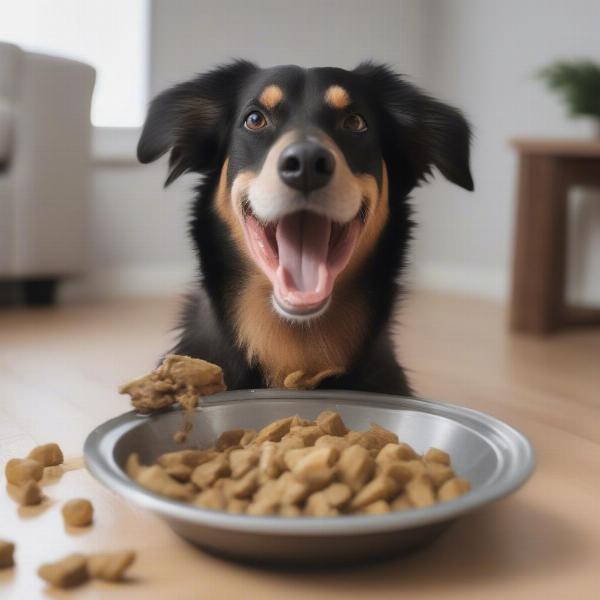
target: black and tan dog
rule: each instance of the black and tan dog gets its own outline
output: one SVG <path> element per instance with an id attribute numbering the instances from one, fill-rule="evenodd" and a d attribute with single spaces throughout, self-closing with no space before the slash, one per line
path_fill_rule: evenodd
<path id="1" fill-rule="evenodd" d="M 470 191 L 474 188 L 469 168 L 470 129 L 464 117 L 456 110 L 425 95 L 384 66 L 364 63 L 351 72 L 336 68 L 303 69 L 295 66 L 262 69 L 242 60 L 216 69 L 162 93 L 152 102 L 138 147 L 139 160 L 147 164 L 170 150 L 170 169 L 167 184 L 189 170 L 203 175 L 194 205 L 191 232 L 201 265 L 197 291 L 189 297 L 181 322 L 182 336 L 174 351 L 222 364 L 228 388 L 281 387 L 289 374 L 297 371 L 327 387 L 410 394 L 410 388 L 403 370 L 396 362 L 390 338 L 391 317 L 401 290 L 400 281 L 412 225 L 408 194 L 436 167 L 447 179 Z"/>

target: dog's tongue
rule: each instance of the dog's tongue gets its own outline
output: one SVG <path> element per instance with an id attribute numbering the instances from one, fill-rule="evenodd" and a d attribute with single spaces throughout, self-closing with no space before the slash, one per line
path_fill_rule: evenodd
<path id="1" fill-rule="evenodd" d="M 327 260 L 331 230 L 331 221 L 325 217 L 309 211 L 302 211 L 283 217 L 277 225 L 276 234 L 279 256 L 279 265 L 283 270 L 288 286 L 302 292 L 316 292 L 319 285 L 319 272 L 327 268 Z"/>

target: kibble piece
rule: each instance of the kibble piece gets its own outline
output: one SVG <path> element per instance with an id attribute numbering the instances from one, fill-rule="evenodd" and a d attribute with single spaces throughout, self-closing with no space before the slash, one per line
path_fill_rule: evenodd
<path id="1" fill-rule="evenodd" d="M 400 461 L 395 463 L 386 463 L 380 467 L 378 474 L 384 476 L 390 477 L 396 481 L 401 490 L 407 482 L 413 478 L 413 472 L 402 463 Z"/>
<path id="2" fill-rule="evenodd" d="M 341 481 L 347 484 L 354 493 L 360 490 L 363 486 L 371 477 L 373 473 L 375 464 L 368 451 L 363 447 L 359 445 L 353 445 L 343 451 L 337 464 L 337 470 Z"/>
<path id="3" fill-rule="evenodd" d="M 289 432 L 294 417 L 287 417 L 273 422 L 262 429 L 260 431 L 255 438 L 254 443 L 259 445 L 267 441 L 280 441 L 283 436 Z"/>
<path id="4" fill-rule="evenodd" d="M 255 468 L 244 475 L 241 479 L 234 481 L 231 491 L 232 497 L 240 499 L 247 498 L 253 495 L 259 486 L 259 471 Z"/>
<path id="5" fill-rule="evenodd" d="M 50 443 L 42 445 L 36 447 L 29 453 L 28 458 L 35 460 L 44 466 L 44 467 L 60 465 L 64 462 L 64 456 L 58 444 L 54 443 Z"/>
<path id="6" fill-rule="evenodd" d="M 282 463 L 277 443 L 266 441 L 261 448 L 260 456 L 258 464 L 259 471 L 267 478 L 273 479 L 278 477 L 282 470 Z"/>
<path id="7" fill-rule="evenodd" d="M 427 475 L 416 475 L 406 486 L 406 493 L 412 505 L 419 508 L 433 505 L 435 502 L 435 496 L 432 481 Z"/>
<path id="8" fill-rule="evenodd" d="M 301 418 L 299 415 L 294 415 L 292 418 L 291 424 L 291 428 L 298 426 L 307 426 L 313 425 L 317 424 L 313 421 Z"/>
<path id="9" fill-rule="evenodd" d="M 327 434 L 337 436 L 344 436 L 348 431 L 339 413 L 332 411 L 323 411 L 318 416 L 316 420 L 317 425 Z"/>
<path id="10" fill-rule="evenodd" d="M 246 514 L 258 516 L 263 516 L 267 515 L 276 514 L 278 510 L 279 505 L 279 501 L 275 499 L 271 498 L 263 498 L 261 499 L 255 500 L 247 507 Z"/>
<path id="11" fill-rule="evenodd" d="M 346 504 L 350 499 L 352 495 L 352 492 L 348 485 L 344 484 L 345 483 L 334 482 L 322 490 L 322 493 L 331 507 L 338 508 Z"/>
<path id="12" fill-rule="evenodd" d="M 298 462 L 315 449 L 308 446 L 308 448 L 300 448 L 288 450 L 284 455 L 284 465 L 290 470 L 292 470 Z"/>
<path id="13" fill-rule="evenodd" d="M 183 465 L 194 468 L 211 460 L 217 456 L 217 453 L 211 449 L 201 450 L 188 449 L 166 453 L 159 456 L 157 460 L 157 463 L 166 469 L 178 465 Z"/>
<path id="14" fill-rule="evenodd" d="M 233 498 L 235 486 L 240 482 L 238 480 L 234 480 L 230 478 L 222 478 L 217 480 L 214 484 L 212 489 L 216 489 L 220 490 L 224 497 L 226 502 Z"/>
<path id="15" fill-rule="evenodd" d="M 326 485 L 332 480 L 334 473 L 332 466 L 336 458 L 334 449 L 330 448 L 320 448 L 314 449 L 299 461 L 291 471 L 295 479 L 308 485 L 312 490 L 316 490 L 320 489 Z"/>
<path id="16" fill-rule="evenodd" d="M 424 460 L 429 462 L 438 463 L 448 466 L 450 465 L 450 458 L 449 454 L 444 451 L 437 448 L 432 447 L 427 450 L 424 456 Z"/>
<path id="17" fill-rule="evenodd" d="M 255 448 L 246 448 L 233 450 L 229 456 L 229 462 L 231 471 L 231 475 L 235 480 L 243 476 L 258 464 L 259 454 Z"/>
<path id="18" fill-rule="evenodd" d="M 252 429 L 246 429 L 244 434 L 240 440 L 240 445 L 244 448 L 249 445 L 254 441 L 257 436 L 257 434 L 256 430 Z"/>
<path id="19" fill-rule="evenodd" d="M 325 434 L 318 438 L 315 443 L 315 447 L 330 447 L 335 449 L 341 454 L 342 451 L 349 447 L 349 443 L 346 439 L 342 437 Z"/>
<path id="20" fill-rule="evenodd" d="M 303 482 L 296 480 L 289 472 L 284 474 L 291 476 L 281 493 L 281 502 L 284 504 L 297 504 L 305 500 L 312 490 L 309 485 Z M 284 477 L 283 475 L 280 479 Z"/>
<path id="21" fill-rule="evenodd" d="M 193 468 L 187 465 L 180 463 L 165 467 L 165 470 L 168 475 L 180 482 L 189 482 Z"/>
<path id="22" fill-rule="evenodd" d="M 135 552 L 131 551 L 97 554 L 88 557 L 87 562 L 87 567 L 89 575 L 93 578 L 109 581 L 119 581 L 123 579 L 125 572 L 135 560 L 136 556 Z"/>
<path id="23" fill-rule="evenodd" d="M 80 585 L 88 580 L 87 560 L 82 554 L 71 554 L 65 558 L 54 563 L 50 563 L 41 565 L 38 570 L 38 575 L 52 586 L 62 588 L 68 588 Z"/>
<path id="24" fill-rule="evenodd" d="M 14 543 L 3 540 L 0 539 L 0 569 L 10 568 L 10 567 L 14 566 L 14 555 L 15 545 Z"/>
<path id="25" fill-rule="evenodd" d="M 325 495 L 321 492 L 315 492 L 308 497 L 304 511 L 306 515 L 317 517 L 324 517 L 335 516 L 338 514 L 338 510 L 330 505 Z"/>
<path id="26" fill-rule="evenodd" d="M 366 506 L 361 511 L 366 514 L 376 515 L 383 514 L 390 512 L 390 505 L 384 500 L 378 500 Z"/>
<path id="27" fill-rule="evenodd" d="M 198 495 L 194 501 L 194 504 L 199 507 L 214 510 L 222 510 L 225 508 L 226 502 L 224 495 L 220 489 L 214 488 L 204 490 Z"/>
<path id="28" fill-rule="evenodd" d="M 93 520 L 93 506 L 89 500 L 78 498 L 69 501 L 65 503 L 62 509 L 62 513 L 66 525 L 77 527 L 82 527 L 89 526 Z"/>
<path id="29" fill-rule="evenodd" d="M 448 501 L 453 500 L 471 490 L 471 486 L 468 480 L 459 478 L 454 478 L 445 482 L 438 490 L 438 499 L 441 501 Z"/>
<path id="30" fill-rule="evenodd" d="M 136 481 L 145 488 L 149 490 L 176 500 L 181 500 L 185 501 L 190 500 L 193 494 L 193 487 L 188 484 L 183 484 L 176 481 L 169 476 L 163 468 L 158 465 L 154 465 L 149 467 L 142 467 L 138 474 Z"/>
<path id="31" fill-rule="evenodd" d="M 303 442 L 303 446 L 313 446 L 318 439 L 324 434 L 323 430 L 317 425 L 309 425 L 307 426 L 298 426 L 290 428 L 290 432 L 288 435 L 300 438 Z"/>
<path id="32" fill-rule="evenodd" d="M 399 461 L 410 460 L 414 458 L 414 452 L 409 456 L 403 445 L 394 443 L 387 443 L 378 453 L 376 458 L 377 464 L 383 464 L 389 462 L 395 462 Z"/>
<path id="33" fill-rule="evenodd" d="M 381 448 L 379 440 L 375 435 L 369 432 L 363 432 L 351 431 L 344 437 L 350 446 L 355 445 L 359 445 L 368 450 L 371 455 L 376 456 Z"/>
<path id="34" fill-rule="evenodd" d="M 42 502 L 43 496 L 41 489 L 37 482 L 30 480 L 18 487 L 14 491 L 14 495 L 18 503 L 22 506 L 28 506 L 37 505 Z"/>
<path id="35" fill-rule="evenodd" d="M 137 478 L 142 469 L 142 465 L 140 464 L 139 457 L 138 453 L 131 453 L 127 458 L 125 469 L 127 473 L 132 479 L 137 480 Z"/>
<path id="36" fill-rule="evenodd" d="M 368 432 L 367 433 L 373 436 L 377 439 L 378 445 L 382 449 L 386 444 L 391 443 L 398 444 L 398 436 L 394 433 L 390 431 L 379 425 L 372 423 Z"/>
<path id="37" fill-rule="evenodd" d="M 246 431 L 245 429 L 234 429 L 236 430 L 231 430 L 221 433 L 215 444 L 216 451 L 222 451 L 233 446 L 238 446 L 243 436 L 245 435 Z"/>
<path id="38" fill-rule="evenodd" d="M 29 458 L 23 459 L 14 458 L 9 460 L 6 464 L 5 469 L 5 473 L 7 482 L 16 485 L 22 485 L 30 480 L 37 481 L 41 481 L 43 474 L 43 465 L 37 461 Z"/>
<path id="39" fill-rule="evenodd" d="M 285 517 L 297 517 L 301 516 L 302 512 L 300 508 L 293 504 L 282 504 L 279 509 L 279 515 Z"/>
<path id="40" fill-rule="evenodd" d="M 233 498 L 228 501 L 226 508 L 227 512 L 235 514 L 244 514 L 246 511 L 250 501 L 246 500 L 237 498 Z"/>
<path id="41" fill-rule="evenodd" d="M 403 493 L 396 498 L 391 502 L 391 506 L 392 510 L 396 511 L 407 510 L 414 508 L 413 507 L 408 498 L 407 494 Z"/>
<path id="42" fill-rule="evenodd" d="M 420 459 L 413 459 L 415 460 L 403 461 L 400 463 L 410 470 L 413 474 L 413 476 L 416 476 L 425 474 L 427 470 L 427 465 Z"/>
<path id="43" fill-rule="evenodd" d="M 230 468 L 225 457 L 219 454 L 217 457 L 207 462 L 196 467 L 192 473 L 191 478 L 192 482 L 200 488 L 204 489 L 210 486 L 219 478 L 228 476 L 230 472 Z"/>
<path id="44" fill-rule="evenodd" d="M 398 492 L 398 485 L 396 481 L 390 477 L 379 476 L 372 480 L 360 490 L 352 500 L 350 506 L 354 509 L 362 508 L 379 500 L 389 500 L 394 494 Z"/>
<path id="45" fill-rule="evenodd" d="M 426 472 L 431 479 L 436 489 L 443 485 L 447 481 L 455 476 L 453 469 L 449 466 L 440 463 L 434 462 L 429 462 L 426 466 Z"/>

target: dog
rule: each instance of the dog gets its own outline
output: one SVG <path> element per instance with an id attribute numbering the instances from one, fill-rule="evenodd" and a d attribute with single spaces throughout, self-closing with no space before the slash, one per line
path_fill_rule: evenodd
<path id="1" fill-rule="evenodd" d="M 461 112 L 426 95 L 384 65 L 367 62 L 352 70 L 285 66 L 263 69 L 247 61 L 234 61 L 165 91 L 152 100 L 137 148 L 138 161 L 148 164 L 170 151 L 167 185 L 186 172 L 201 174 L 192 211 L 190 230 L 200 267 L 196 290 L 188 296 L 180 321 L 181 334 L 173 352 L 221 364 L 228 389 L 290 386 L 290 379 L 313 382 L 309 387 L 348 389 L 404 395 L 413 394 L 405 372 L 396 361 L 390 336 L 395 308 L 403 290 L 401 280 L 413 225 L 408 194 L 429 177 L 434 167 L 448 180 L 467 190 L 474 190 L 469 161 L 471 133 L 469 124 Z"/>

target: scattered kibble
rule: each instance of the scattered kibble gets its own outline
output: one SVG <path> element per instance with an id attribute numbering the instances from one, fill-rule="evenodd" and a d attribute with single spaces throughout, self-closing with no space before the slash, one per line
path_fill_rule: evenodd
<path id="1" fill-rule="evenodd" d="M 5 474 L 7 482 L 18 486 L 22 485 L 31 480 L 36 481 L 41 481 L 43 474 L 43 465 L 37 461 L 32 459 L 26 458 L 25 459 L 13 458 L 6 463 L 5 470 Z"/>
<path id="2" fill-rule="evenodd" d="M 61 448 L 55 443 L 50 443 L 42 445 L 36 447 L 29 453 L 28 458 L 37 461 L 45 467 L 61 465 L 64 461 L 64 457 Z"/>
<path id="3" fill-rule="evenodd" d="M 11 542 L 4 540 L 0 539 L 0 569 L 10 568 L 14 566 L 14 556 L 15 544 Z"/>
<path id="4" fill-rule="evenodd" d="M 90 525 L 93 520 L 93 505 L 89 500 L 80 498 L 76 499 L 73 499 L 65 503 L 62 509 L 63 518 L 66 525 L 74 527 L 85 527 Z"/>
<path id="5" fill-rule="evenodd" d="M 31 506 L 40 504 L 42 502 L 43 496 L 41 489 L 37 482 L 30 480 L 20 486 L 16 487 L 13 493 L 16 500 L 22 506 Z"/>
<path id="6" fill-rule="evenodd" d="M 49 563 L 41 565 L 38 569 L 38 575 L 52 586 L 60 588 L 68 588 L 75 587 L 84 583 L 88 580 L 89 576 L 87 566 L 87 561 L 86 557 L 80 554 L 72 554 L 54 563 Z"/>
<path id="7" fill-rule="evenodd" d="M 90 577 L 103 580 L 112 581 L 121 581 L 126 571 L 134 561 L 136 557 L 135 551 L 122 551 L 121 552 L 107 553 L 92 555 L 87 559 L 87 569 Z"/>

